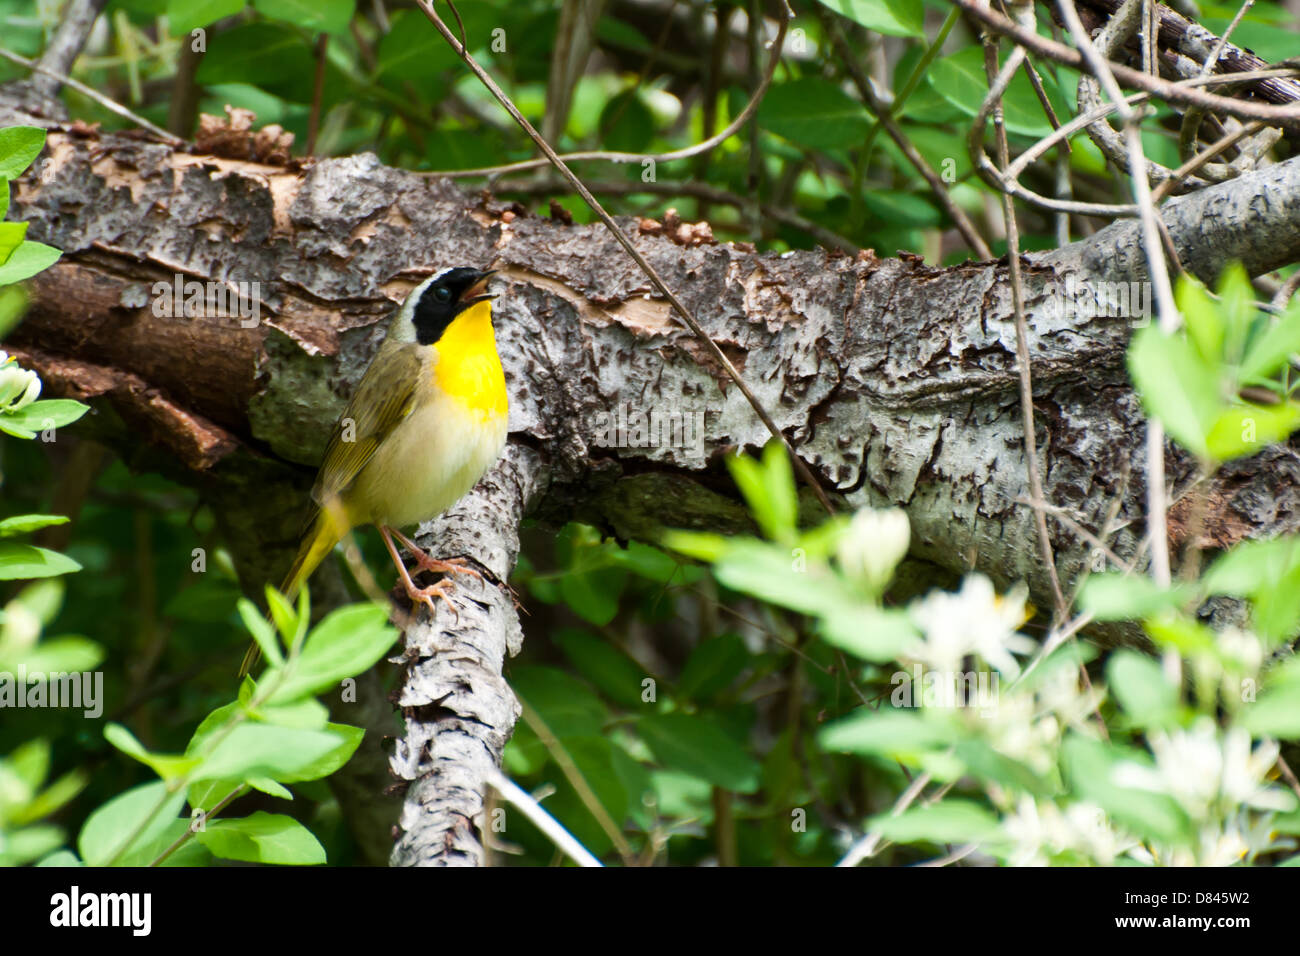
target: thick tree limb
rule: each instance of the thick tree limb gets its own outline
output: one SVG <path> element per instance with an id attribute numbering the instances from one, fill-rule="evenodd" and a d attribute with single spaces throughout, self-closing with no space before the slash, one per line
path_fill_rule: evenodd
<path id="1" fill-rule="evenodd" d="M 249 584 L 275 576 L 297 517 L 282 461 L 314 465 L 326 435 L 379 340 L 383 315 L 427 271 L 451 263 L 498 266 L 507 285 L 498 303 L 499 339 L 512 400 L 510 452 L 473 495 L 429 528 L 423 542 L 447 557 L 463 553 L 503 580 L 515 561 L 517 520 L 526 513 L 554 523 L 579 517 L 623 537 L 654 540 L 662 525 L 733 530 L 748 526 L 720 461 L 729 448 L 762 446 L 768 432 L 602 227 L 567 226 L 382 164 L 368 154 L 298 168 L 187 154 L 136 138 L 54 129 L 46 149 L 54 176 L 20 181 L 13 206 L 33 237 L 65 249 L 65 259 L 32 282 L 34 307 L 9 346 L 51 380 L 51 390 L 91 397 L 98 413 L 90 423 L 120 448 L 189 475 L 215 501 Z M 1026 578 L 1041 605 L 1047 590 L 1033 547 L 1016 391 L 1015 334 L 1005 262 L 935 269 L 910 256 L 888 260 L 815 251 L 775 256 L 728 244 L 678 245 L 663 236 L 637 235 L 637 244 L 753 384 L 759 398 L 822 482 L 850 504 L 900 503 L 913 521 L 913 556 L 957 572 L 977 566 L 1005 585 Z M 1130 318 L 1088 315 L 1086 293 L 1145 276 L 1134 223 L 1120 223 L 1079 244 L 1024 260 L 1028 336 L 1046 499 L 1095 534 L 1117 498 L 1120 529 L 1108 545 L 1127 561 L 1143 536 L 1141 415 L 1122 366 Z M 516 709 L 499 669 L 521 634 L 508 595 L 490 583 L 456 593 L 461 618 L 408 627 L 401 705 L 407 726 L 391 765 L 408 785 L 394 861 L 404 863 L 474 863 L 482 778 L 510 734 Z M 1169 203 L 1162 213 L 1187 268 L 1207 276 L 1234 255 L 1257 273 L 1300 259 L 1300 161 L 1292 160 Z M 1213 485 L 1206 534 L 1212 547 L 1300 525 L 1300 455 L 1286 444 L 1224 470 Z M 235 318 L 156 316 L 153 283 L 189 279 L 258 283 L 259 323 L 247 329 Z M 703 429 L 646 445 L 633 430 L 608 448 L 607 421 L 656 410 Z M 1052 522 L 1053 544 L 1066 582 L 1092 562 L 1091 549 L 1063 524 Z M 1173 451 L 1168 474 L 1179 492 L 1193 466 Z M 1187 532 L 1176 502 L 1170 525 L 1174 544 Z"/>

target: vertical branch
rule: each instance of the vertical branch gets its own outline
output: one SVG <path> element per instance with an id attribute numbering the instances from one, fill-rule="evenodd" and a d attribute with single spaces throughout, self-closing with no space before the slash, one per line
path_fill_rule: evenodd
<path id="1" fill-rule="evenodd" d="M 50 74 L 67 74 L 81 51 L 96 20 L 108 0 L 71 0 L 58 27 L 38 62 L 40 68 L 49 72 L 38 72 L 31 80 L 33 90 L 42 96 L 51 99 L 57 96 L 60 88 L 60 81 Z"/>

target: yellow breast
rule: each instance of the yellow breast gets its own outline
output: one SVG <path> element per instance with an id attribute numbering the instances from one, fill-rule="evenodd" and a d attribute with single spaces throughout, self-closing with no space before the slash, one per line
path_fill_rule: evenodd
<path id="1" fill-rule="evenodd" d="M 432 369 L 433 384 L 439 391 L 487 419 L 503 417 L 507 414 L 507 395 L 502 367 L 497 353 L 489 299 L 467 308 L 450 324 L 434 347 L 438 354 Z"/>

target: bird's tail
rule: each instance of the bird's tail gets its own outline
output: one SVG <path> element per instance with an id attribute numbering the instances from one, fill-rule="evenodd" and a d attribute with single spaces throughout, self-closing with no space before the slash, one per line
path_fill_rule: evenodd
<path id="1" fill-rule="evenodd" d="M 320 509 L 315 514 L 302 537 L 295 559 L 284 578 L 279 591 L 292 601 L 301 587 L 342 537 L 338 520 L 333 520 L 327 509 Z M 260 646 L 254 641 L 246 653 L 240 668 L 239 677 L 240 681 L 260 659 Z"/>

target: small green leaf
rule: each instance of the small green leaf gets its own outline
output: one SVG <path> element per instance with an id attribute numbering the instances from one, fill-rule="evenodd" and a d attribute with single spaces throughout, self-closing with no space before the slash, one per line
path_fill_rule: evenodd
<path id="1" fill-rule="evenodd" d="M 1210 298 L 1199 281 L 1188 275 L 1180 279 L 1176 292 L 1176 303 L 1200 358 L 1208 366 L 1212 367 L 1222 362 L 1224 358 L 1225 325 L 1217 304 Z"/>
<path id="2" fill-rule="evenodd" d="M 865 27 L 877 33 L 901 37 L 924 37 L 924 10 L 921 0 L 819 0 L 827 7 Z"/>
<path id="3" fill-rule="evenodd" d="M 1247 404 L 1231 406 L 1220 413 L 1212 424 L 1207 437 L 1209 453 L 1215 460 L 1224 461 L 1256 454 L 1268 445 L 1284 440 L 1300 426 L 1300 404 L 1288 402 L 1273 406 Z"/>
<path id="4" fill-rule="evenodd" d="M 23 580 L 60 575 L 81 570 L 81 565 L 74 560 L 60 553 L 34 546 L 7 541 L 0 541 L 0 580 Z"/>
<path id="5" fill-rule="evenodd" d="M 145 847 L 177 817 L 186 797 L 184 789 L 170 794 L 166 784 L 160 781 L 136 786 L 96 809 L 84 823 L 78 839 L 78 852 L 88 866 L 103 866 L 116 857 L 116 865 L 139 865 L 150 861 L 136 858 L 136 851 Z M 140 834 L 131 840 L 138 828 Z"/>
<path id="6" fill-rule="evenodd" d="M 835 84 L 818 76 L 806 76 L 787 82 L 773 84 L 759 107 L 757 118 L 761 126 L 799 146 L 814 149 L 839 149 L 860 144 L 872 124 L 865 107 Z"/>
<path id="7" fill-rule="evenodd" d="M 1293 300 L 1289 308 L 1269 326 L 1264 333 L 1253 342 L 1241 364 L 1240 375 L 1243 383 L 1252 384 L 1264 380 L 1286 364 L 1292 355 L 1300 351 L 1300 302 Z"/>
<path id="8" fill-rule="evenodd" d="M 28 430 L 31 434 L 49 429 L 63 427 L 78 420 L 89 410 L 88 406 L 74 400 L 62 399 L 41 399 L 16 411 L 7 412 L 0 416 L 0 425 L 9 425 Z"/>
<path id="9" fill-rule="evenodd" d="M 659 761 L 667 768 L 691 774 L 724 789 L 742 793 L 754 793 L 759 788 L 760 766 L 748 751 L 711 721 L 701 716 L 677 714 L 650 715 L 644 718 L 637 725 L 643 739 Z"/>
<path id="10" fill-rule="evenodd" d="M 819 744 L 826 750 L 898 758 L 914 757 L 936 749 L 945 749 L 955 743 L 960 736 L 947 713 L 931 710 L 888 708 L 878 710 L 862 709 L 828 724 L 818 733 Z"/>
<path id="11" fill-rule="evenodd" d="M 0 268 L 0 285 L 6 285 L 24 280 L 44 270 L 58 261 L 62 254 L 59 249 L 37 242 L 25 240 L 12 252 Z"/>
<path id="12" fill-rule="evenodd" d="M 44 145 L 46 134 L 45 130 L 30 126 L 14 126 L 0 129 L 0 179 L 11 180 L 17 178 L 39 155 Z"/>
<path id="13" fill-rule="evenodd" d="M 169 27 L 174 35 L 185 35 L 198 28 L 206 27 L 222 19 L 239 13 L 245 8 L 245 0 L 167 0 L 166 13 Z M 183 42 L 188 42 L 190 38 L 186 36 Z"/>
<path id="14" fill-rule="evenodd" d="M 196 834 L 197 839 L 216 856 L 226 859 L 284 865 L 320 865 L 326 862 L 326 852 L 314 835 L 298 821 L 288 816 L 258 811 L 247 817 L 235 819 L 221 819 L 208 824 L 206 829 Z"/>
<path id="15" fill-rule="evenodd" d="M 912 843 L 923 842 L 941 844 L 984 843 L 996 837 L 999 831 L 997 819 L 988 809 L 970 801 L 950 798 L 933 805 L 911 807 L 896 816 L 886 813 L 870 819 L 869 829 L 878 832 L 885 838 L 897 843 Z"/>
<path id="16" fill-rule="evenodd" d="M 1147 411 L 1162 423 L 1170 435 L 1190 451 L 1203 458 L 1209 455 L 1207 435 L 1221 407 L 1218 392 L 1219 373 L 1216 368 L 1202 361 L 1185 337 L 1166 335 L 1154 324 L 1135 333 L 1128 354 L 1129 369 Z"/>
<path id="17" fill-rule="evenodd" d="M 384 656 L 397 638 L 397 630 L 388 624 L 388 609 L 382 606 L 368 603 L 341 608 L 331 613 L 307 635 L 301 654 L 289 665 L 286 679 L 272 694 L 271 703 L 285 703 L 306 696 L 314 695 L 334 686 L 344 679 L 366 671 Z"/>
<path id="18" fill-rule="evenodd" d="M 0 266 L 4 265 L 9 259 L 13 252 L 21 245 L 24 240 L 28 226 L 28 222 L 0 222 Z"/>
<path id="19" fill-rule="evenodd" d="M 1109 687 L 1126 713 L 1136 726 L 1146 729 L 1173 725 L 1177 719 L 1178 689 L 1167 680 L 1159 663 L 1148 656 L 1132 651 L 1120 650 L 1107 663 L 1107 674 Z"/>
<path id="20" fill-rule="evenodd" d="M 1156 614 L 1161 611 L 1178 607 L 1189 597 L 1186 589 L 1179 586 L 1164 589 L 1148 577 L 1138 574 L 1105 573 L 1093 575 L 1086 581 L 1079 598 L 1081 608 L 1101 621 L 1124 620 L 1139 620 Z"/>
<path id="21" fill-rule="evenodd" d="M 258 723 L 244 723 L 234 728 L 190 775 L 193 780 L 266 776 L 282 779 L 304 769 L 340 747 L 345 742 L 342 736 L 331 732 L 284 727 Z"/>
<path id="22" fill-rule="evenodd" d="M 180 779 L 201 762 L 199 758 L 174 755 L 151 754 L 134 736 L 129 730 L 120 724 L 110 723 L 104 727 L 104 736 L 114 747 L 154 770 L 168 784 Z"/>
<path id="23" fill-rule="evenodd" d="M 28 514 L 15 516 L 0 521 L 0 537 L 8 537 L 19 534 L 26 533 L 45 527 L 66 524 L 70 519 L 66 516 L 60 515 Z"/>

